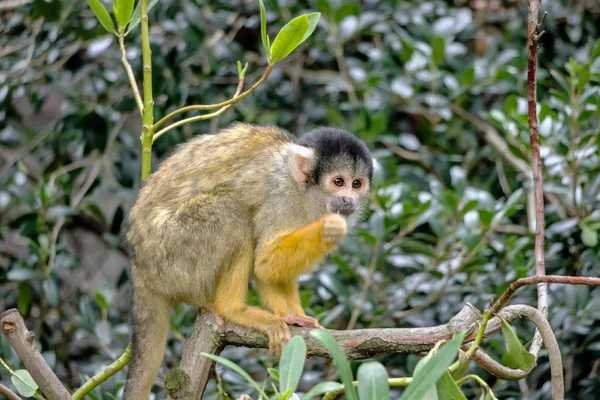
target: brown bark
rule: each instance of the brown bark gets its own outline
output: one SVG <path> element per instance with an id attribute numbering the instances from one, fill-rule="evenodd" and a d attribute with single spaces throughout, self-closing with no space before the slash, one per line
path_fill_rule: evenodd
<path id="1" fill-rule="evenodd" d="M 48 365 L 42 355 L 36 348 L 34 339 L 35 335 L 32 331 L 28 331 L 20 314 L 17 309 L 10 309 L 0 314 L 0 322 L 4 333 L 25 367 L 39 387 L 40 392 L 49 400 L 64 400 L 71 399 L 71 396 Z"/>

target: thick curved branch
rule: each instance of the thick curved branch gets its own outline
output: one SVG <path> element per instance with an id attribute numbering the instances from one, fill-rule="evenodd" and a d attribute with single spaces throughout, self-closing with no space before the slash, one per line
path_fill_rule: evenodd
<path id="1" fill-rule="evenodd" d="M 25 367 L 39 387 L 39 390 L 43 393 L 46 398 L 54 400 L 71 400 L 71 396 L 59 380 L 35 346 L 35 336 L 32 331 L 28 331 L 22 318 L 17 309 L 10 309 L 0 314 L 0 322 L 4 333 Z"/>
<path id="2" fill-rule="evenodd" d="M 533 307 L 526 305 L 512 305 L 503 309 L 500 313 L 501 318 L 513 319 L 525 317 L 534 323 L 539 333 L 548 352 L 551 371 L 552 400 L 560 400 L 564 399 L 564 384 L 562 360 L 558 343 L 550 325 L 543 313 Z M 526 377 L 531 371 L 526 371 L 511 369 L 504 366 L 494 360 L 485 353 L 479 349 L 475 353 L 473 358 L 484 368 L 497 377 L 501 379 L 517 380 Z"/>
<path id="3" fill-rule="evenodd" d="M 545 283 L 552 283 L 577 285 L 600 286 L 600 278 L 594 277 L 587 277 L 583 276 L 577 277 L 553 275 L 545 275 L 543 276 L 533 276 L 519 279 L 511 284 L 491 308 L 492 313 L 497 313 L 506 305 L 514 293 L 520 288 L 527 285 Z"/>
<path id="4" fill-rule="evenodd" d="M 341 346 L 347 358 L 353 360 L 370 358 L 395 353 L 426 353 L 441 339 L 450 339 L 455 332 L 474 329 L 482 314 L 470 305 L 465 305 L 461 311 L 446 324 L 427 328 L 408 328 L 362 329 L 342 331 L 329 330 L 329 332 Z M 200 355 L 201 352 L 219 354 L 226 345 L 240 346 L 254 348 L 268 348 L 268 338 L 264 334 L 232 324 L 219 325 L 212 314 L 204 313 L 197 318 L 195 325 L 194 332 L 184 345 L 181 368 L 190 378 L 186 386 L 187 379 L 181 379 L 182 385 L 176 385 L 178 391 L 191 393 L 193 398 L 201 398 L 213 364 L 209 359 Z M 329 353 L 322 343 L 309 334 L 312 329 L 291 327 L 292 335 L 300 335 L 306 343 L 309 356 L 329 357 Z M 172 392 L 170 398 L 178 398 Z"/>
<path id="5" fill-rule="evenodd" d="M 21 400 L 21 398 L 15 393 L 7 387 L 1 384 L 0 385 L 0 394 L 4 396 L 9 400 Z"/>

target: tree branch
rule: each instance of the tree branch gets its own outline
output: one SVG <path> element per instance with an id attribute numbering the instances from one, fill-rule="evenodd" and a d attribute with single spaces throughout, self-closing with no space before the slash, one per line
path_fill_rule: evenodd
<path id="1" fill-rule="evenodd" d="M 450 339 L 454 333 L 463 330 L 471 330 L 481 318 L 480 312 L 468 304 L 446 324 L 427 328 L 405 328 L 363 329 L 342 331 L 328 330 L 345 352 L 346 357 L 351 360 L 366 359 L 394 353 L 426 353 L 441 339 Z M 200 398 L 209 378 L 212 361 L 200 355 L 201 352 L 219 354 L 226 345 L 240 346 L 254 348 L 268 348 L 268 338 L 265 334 L 228 323 L 221 329 L 211 313 L 204 313 L 196 319 L 194 332 L 184 345 L 181 368 L 190 379 L 190 386 L 181 390 L 189 390 L 193 398 Z M 291 327 L 292 335 L 300 335 L 306 343 L 309 356 L 329 357 L 329 353 L 322 343 L 308 334 L 312 329 L 306 328 Z M 498 329 L 500 323 L 493 325 Z M 475 339 L 473 335 L 469 340 Z"/>
<path id="2" fill-rule="evenodd" d="M 21 400 L 21 398 L 15 393 L 7 387 L 1 384 L 0 385 L 0 394 L 6 397 L 7 399 L 8 400 Z"/>
<path id="3" fill-rule="evenodd" d="M 124 41 L 124 29 L 121 29 L 119 33 L 119 46 L 121 50 L 122 55 L 121 60 L 126 70 L 134 96 L 140 115 L 143 115 L 144 106 L 134 74 L 130 64 L 127 59 L 127 55 L 125 46 Z"/>
<path id="4" fill-rule="evenodd" d="M 156 129 L 162 125 L 167 121 L 175 116 L 185 112 L 194 110 L 203 111 L 215 110 L 226 106 L 234 104 L 238 102 L 249 95 L 257 89 L 267 78 L 270 74 L 272 70 L 272 66 L 273 65 L 269 64 L 261 78 L 251 87 L 248 90 L 236 97 L 234 97 L 226 101 L 220 103 L 208 105 L 195 105 L 183 107 L 179 109 L 172 112 L 161 119 L 154 124 L 153 128 Z"/>
<path id="5" fill-rule="evenodd" d="M 123 354 L 116 360 L 111 364 L 95 375 L 89 380 L 82 385 L 73 395 L 73 400 L 81 400 L 90 392 L 96 387 L 105 381 L 113 375 L 124 367 L 129 361 L 131 357 L 131 348 L 132 347 L 128 346 Z"/>
<path id="6" fill-rule="evenodd" d="M 210 119 L 215 118 L 219 116 L 225 112 L 232 104 L 230 104 L 223 107 L 217 111 L 212 113 L 184 119 L 170 125 L 155 133 L 153 137 L 153 143 L 160 137 L 169 131 L 179 126 L 189 123 L 197 121 Z M 244 78 L 242 77 L 239 81 L 236 91 L 232 99 L 239 97 L 244 85 Z"/>
<path id="7" fill-rule="evenodd" d="M 538 19 L 540 0 L 528 0 L 528 57 L 527 90 L 528 116 L 532 157 L 533 182 L 534 186 L 536 218 L 536 227 L 534 257 L 536 276 L 540 277 L 545 275 L 544 244 L 545 217 L 544 212 L 544 202 L 542 169 L 539 140 L 536 97 L 536 77 L 538 40 Z M 546 318 L 548 310 L 548 287 L 546 283 L 538 283 L 538 309 Z M 536 330 L 530 349 L 533 354 L 537 355 L 541 346 L 540 331 Z"/>
<path id="8" fill-rule="evenodd" d="M 512 305 L 507 307 L 500 313 L 501 317 L 511 316 L 524 317 L 532 321 L 536 326 L 539 333 L 548 352 L 551 372 L 552 400 L 564 400 L 564 384 L 562 362 L 559 346 L 551 327 L 544 314 L 540 311 L 528 305 Z M 517 376 L 523 374 L 518 380 L 528 375 L 530 371 L 513 370 L 498 363 L 490 357 L 486 355 L 488 365 L 494 365 L 493 371 L 487 370 L 502 379 L 513 379 Z M 474 354 L 480 357 L 484 353 L 479 349 Z M 508 377 L 504 374 L 508 371 Z M 473 358 L 478 360 L 477 356 Z"/>
<path id="9" fill-rule="evenodd" d="M 600 286 L 600 278 L 594 277 L 578 277 L 551 275 L 546 275 L 542 276 L 535 276 L 518 279 L 518 280 L 512 283 L 491 308 L 492 313 L 497 313 L 506 305 L 516 290 L 524 286 L 533 284 L 548 283 L 568 284 L 579 285 Z"/>
<path id="10" fill-rule="evenodd" d="M 0 314 L 0 322 L 4 333 L 25 367 L 39 387 L 44 396 L 52 400 L 70 400 L 71 396 L 59 380 L 47 363 L 41 354 L 36 348 L 34 340 L 35 336 L 32 331 L 28 331 L 22 318 L 17 309 L 10 309 Z"/>

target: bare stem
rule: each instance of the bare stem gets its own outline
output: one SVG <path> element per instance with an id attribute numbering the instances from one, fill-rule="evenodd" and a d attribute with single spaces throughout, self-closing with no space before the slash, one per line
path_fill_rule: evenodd
<path id="1" fill-rule="evenodd" d="M 516 290 L 527 285 L 545 283 L 543 284 L 551 283 L 594 286 L 600 286 L 600 278 L 594 277 L 582 277 L 584 276 L 577 277 L 569 276 L 547 275 L 542 276 L 535 276 L 522 278 L 512 283 L 490 309 L 491 313 L 497 313 L 506 305 Z"/>
<path id="2" fill-rule="evenodd" d="M 149 39 L 148 4 L 148 0 L 140 0 L 141 16 L 141 39 L 143 67 L 143 92 L 142 131 L 141 135 L 142 147 L 142 163 L 141 178 L 143 181 L 147 180 L 151 172 L 151 155 L 153 139 L 153 134 L 155 130 L 154 123 L 153 108 L 154 104 L 152 86 L 152 68 L 151 51 Z"/>
<path id="3" fill-rule="evenodd" d="M 155 133 L 153 139 L 153 143 L 160 137 L 164 134 L 173 129 L 186 124 L 197 121 L 211 119 L 219 116 L 225 112 L 233 103 L 223 107 L 219 110 L 215 112 L 199 116 L 187 118 L 172 124 Z M 232 99 L 236 99 L 240 94 L 243 88 L 244 82 L 244 78 L 240 78 L 237 89 Z M 155 127 L 159 124 L 157 123 Z"/>
<path id="4" fill-rule="evenodd" d="M 49 366 L 35 345 L 35 336 L 32 331 L 28 331 L 20 314 L 17 309 L 10 309 L 0 314 L 0 321 L 3 332 L 25 367 L 39 387 L 40 392 L 50 399 L 63 400 L 70 400 L 71 396 Z"/>
<path id="5" fill-rule="evenodd" d="M 126 70 L 130 83 L 138 108 L 140 115 L 143 115 L 143 111 L 144 107 L 138 87 L 132 68 L 127 59 L 126 49 L 124 42 L 124 29 L 121 29 L 119 33 L 119 44 L 121 51 L 122 56 L 121 60 Z"/>
<path id="6" fill-rule="evenodd" d="M 363 304 L 365 300 L 369 289 L 372 284 L 373 278 L 377 264 L 378 259 L 381 246 L 378 241 L 373 248 L 370 261 L 368 273 L 366 278 L 358 300 L 352 312 L 351 317 L 346 329 L 349 330 L 354 329 L 359 316 Z"/>
<path id="7" fill-rule="evenodd" d="M 527 93 L 530 139 L 532 154 L 532 165 L 535 197 L 536 215 L 535 258 L 536 276 L 545 276 L 544 243 L 544 230 L 545 226 L 543 188 L 542 166 L 540 152 L 536 100 L 536 77 L 538 42 L 538 17 L 540 4 L 540 0 L 528 0 L 528 56 Z M 538 284 L 538 309 L 545 315 L 547 315 L 547 295 L 548 291 L 546 282 Z"/>
<path id="8" fill-rule="evenodd" d="M 6 397 L 7 399 L 8 400 L 21 400 L 21 398 L 15 393 L 7 387 L 1 384 L 0 385 L 0 394 Z"/>
<path id="9" fill-rule="evenodd" d="M 175 116 L 188 111 L 205 111 L 214 110 L 237 103 L 238 102 L 252 93 L 267 79 L 272 70 L 272 66 L 273 65 L 269 64 L 261 78 L 251 87 L 246 91 L 238 96 L 230 99 L 226 101 L 220 103 L 208 105 L 194 105 L 183 107 L 170 113 L 158 121 L 154 126 L 155 129 L 161 126 L 167 121 Z"/>
<path id="10" fill-rule="evenodd" d="M 73 395 L 73 400 L 81 400 L 90 392 L 96 387 L 105 381 L 117 372 L 125 367 L 125 366 L 129 361 L 131 357 L 131 347 L 128 345 L 123 354 L 115 361 L 82 385 Z"/>

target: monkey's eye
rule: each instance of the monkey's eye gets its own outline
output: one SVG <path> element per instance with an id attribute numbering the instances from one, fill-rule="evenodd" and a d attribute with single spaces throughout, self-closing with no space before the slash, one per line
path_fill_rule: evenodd
<path id="1" fill-rule="evenodd" d="M 354 180 L 352 184 L 353 188 L 357 189 L 360 188 L 362 184 L 360 180 Z"/>
<path id="2" fill-rule="evenodd" d="M 334 185 L 340 187 L 344 186 L 344 180 L 342 178 L 338 177 L 333 180 Z"/>

